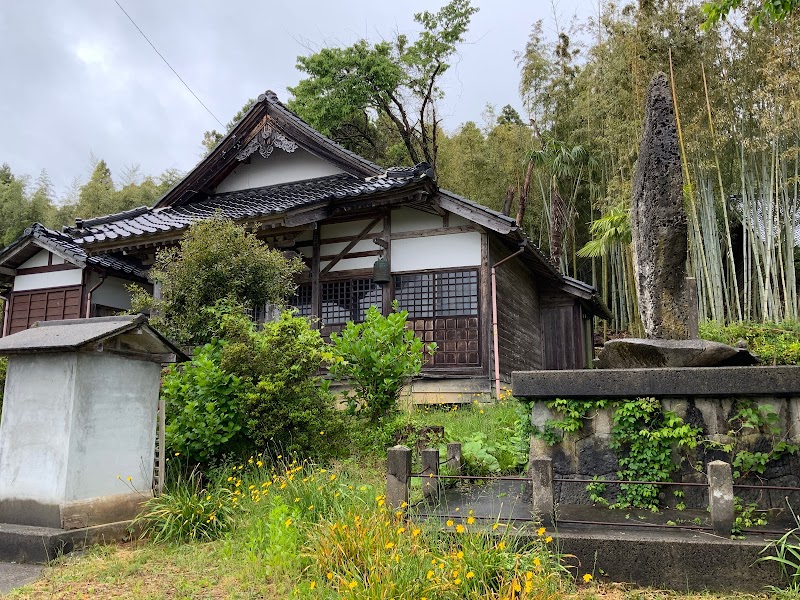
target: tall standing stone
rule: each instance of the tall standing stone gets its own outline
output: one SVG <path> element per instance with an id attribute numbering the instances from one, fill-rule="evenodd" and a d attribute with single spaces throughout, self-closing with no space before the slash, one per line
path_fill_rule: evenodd
<path id="1" fill-rule="evenodd" d="M 687 339 L 689 331 L 686 280 L 687 240 L 687 219 L 684 207 L 681 162 L 673 104 L 667 76 L 659 71 L 651 80 L 647 94 L 643 134 L 633 182 L 631 221 L 635 273 L 639 312 L 647 338 Z"/>

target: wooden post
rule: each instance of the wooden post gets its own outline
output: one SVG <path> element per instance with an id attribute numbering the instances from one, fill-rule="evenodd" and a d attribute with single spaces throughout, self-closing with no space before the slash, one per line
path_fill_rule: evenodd
<path id="1" fill-rule="evenodd" d="M 709 484 L 709 506 L 712 525 L 714 532 L 718 535 L 726 537 L 730 536 L 735 520 L 733 484 L 731 465 L 723 461 L 716 460 L 708 463 L 708 471 L 707 476 Z"/>
<path id="2" fill-rule="evenodd" d="M 158 497 L 163 493 L 165 482 L 165 465 L 166 459 L 165 436 L 165 403 L 164 396 L 160 394 L 158 405 L 158 428 L 157 469 L 157 483 L 155 493 Z"/>
<path id="3" fill-rule="evenodd" d="M 393 509 L 402 509 L 408 503 L 410 487 L 411 463 L 412 454 L 410 448 L 400 445 L 388 449 L 387 466 L 386 497 L 386 504 Z"/>
<path id="4" fill-rule="evenodd" d="M 313 231 L 312 260 L 311 274 L 312 296 L 311 300 L 312 306 L 312 315 L 318 319 L 322 318 L 321 309 L 320 264 L 320 249 L 321 245 L 320 236 L 320 224 L 315 224 Z M 314 327 L 320 327 L 320 321 L 315 319 Z"/>
<path id="5" fill-rule="evenodd" d="M 452 471 L 454 475 L 462 475 L 462 453 L 461 455 L 462 448 L 461 443 L 456 442 L 447 444 L 447 467 Z"/>
<path id="6" fill-rule="evenodd" d="M 421 473 L 422 479 L 423 498 L 427 500 L 439 501 L 439 487 L 440 481 L 438 477 L 439 473 L 439 450 L 435 448 L 427 448 L 422 450 L 422 469 Z"/>

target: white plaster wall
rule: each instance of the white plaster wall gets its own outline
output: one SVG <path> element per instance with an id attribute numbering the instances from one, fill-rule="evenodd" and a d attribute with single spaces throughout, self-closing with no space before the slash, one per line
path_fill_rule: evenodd
<path id="1" fill-rule="evenodd" d="M 458 226 L 462 226 L 473 225 L 473 223 L 467 219 L 458 215 L 449 212 L 449 226 L 454 227 Z"/>
<path id="2" fill-rule="evenodd" d="M 320 230 L 320 235 L 323 242 L 326 238 L 330 238 L 350 236 L 355 236 L 362 232 L 373 219 L 368 219 L 364 220 L 350 221 L 323 225 Z M 369 233 L 376 233 L 382 231 L 384 221 L 380 220 L 370 229 Z"/>
<path id="3" fill-rule="evenodd" d="M 11 356 L 9 360 L 0 428 L 0 500 L 13 499 L 33 499 L 45 503 L 57 503 L 63 499 L 66 484 L 67 462 L 66 451 L 70 444 L 70 425 L 72 421 L 73 394 L 78 357 L 74 354 Z"/>
<path id="4" fill-rule="evenodd" d="M 481 234 L 477 232 L 462 233 L 393 240 L 391 244 L 391 266 L 393 272 L 400 272 L 430 269 L 456 268 L 477 266 L 481 265 Z"/>
<path id="5" fill-rule="evenodd" d="M 329 272 L 334 272 L 346 270 L 361 269 L 372 269 L 375 262 L 380 257 L 377 256 L 365 257 L 340 260 Z M 321 261 L 320 264 L 323 270 L 329 261 Z"/>
<path id="6" fill-rule="evenodd" d="M 77 268 L 68 270 L 24 275 L 17 275 L 14 280 L 14 284 L 13 291 L 20 291 L 67 286 L 80 285 L 82 282 L 82 269 Z"/>
<path id="7" fill-rule="evenodd" d="M 250 164 L 242 163 L 222 182 L 217 187 L 215 192 L 219 193 L 261 187 L 343 173 L 338 167 L 300 148 L 289 154 L 276 147 L 269 158 L 265 159 L 258 153 L 252 154 Z"/>
<path id="8" fill-rule="evenodd" d="M 422 230 L 427 229 L 434 229 L 443 227 L 443 220 L 441 216 L 424 212 L 419 210 L 408 208 L 402 208 L 397 210 L 392 211 L 391 222 L 391 227 L 392 233 L 397 233 Z"/>
<path id="9" fill-rule="evenodd" d="M 151 489 L 152 481 L 158 398 L 160 383 L 160 366 L 155 363 L 127 359 L 114 355 L 81 353 L 77 355 L 78 376 L 76 380 L 75 405 L 72 416 L 73 430 L 69 442 L 68 476 L 64 499 L 67 501 L 127 493 L 131 491 L 129 485 L 144 493 Z"/>
<path id="10" fill-rule="evenodd" d="M 116 277 L 107 277 L 100 287 L 95 290 L 92 295 L 92 303 L 118 308 L 122 310 L 127 310 L 131 308 L 130 295 L 125 286 L 132 282 Z M 91 289 L 96 283 L 100 281 L 100 276 L 95 273 L 90 273 L 87 289 Z"/>
<path id="11" fill-rule="evenodd" d="M 18 268 L 30 268 L 46 266 L 48 265 L 49 256 L 50 252 L 46 250 L 42 250 L 24 262 Z"/>

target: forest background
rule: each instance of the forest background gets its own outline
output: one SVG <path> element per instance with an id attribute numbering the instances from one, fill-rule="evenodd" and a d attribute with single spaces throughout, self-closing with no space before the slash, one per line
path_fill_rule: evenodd
<path id="1" fill-rule="evenodd" d="M 527 45 L 517 54 L 523 115 L 510 106 L 487 108 L 452 132 L 443 131 L 435 109 L 442 93 L 437 84 L 458 50 L 475 9 L 465 0 L 454 0 L 437 12 L 417 14 L 418 32 L 372 43 L 366 40 L 344 48 L 330 48 L 298 58 L 297 68 L 307 77 L 291 90 L 290 107 L 326 135 L 383 166 L 410 165 L 423 159 L 434 166 L 440 186 L 515 217 L 534 242 L 551 255 L 563 272 L 594 284 L 614 313 L 613 329 L 638 329 L 628 214 L 647 86 L 655 71 L 669 73 L 679 120 L 690 240 L 690 272 L 697 277 L 701 308 L 707 318 L 720 322 L 744 320 L 779 321 L 797 319 L 797 243 L 800 129 L 800 30 L 797 11 L 781 22 L 768 20 L 753 28 L 750 21 L 760 7 L 745 1 L 742 14 L 706 27 L 701 3 L 693 0 L 644 0 L 624 4 L 602 3 L 599 16 L 561 28 L 533 22 Z M 150 177 L 133 166 L 114 177 L 105 161 L 92 157 L 89 181 L 76 181 L 64 197 L 57 198 L 45 170 L 35 180 L 0 166 L 0 244 L 9 244 L 34 220 L 57 229 L 78 217 L 94 217 L 153 203 L 183 175 L 175 169 Z M 209 150 L 222 135 L 207 131 L 202 143 Z M 364 81 L 369 72 L 372 90 L 352 82 Z"/>

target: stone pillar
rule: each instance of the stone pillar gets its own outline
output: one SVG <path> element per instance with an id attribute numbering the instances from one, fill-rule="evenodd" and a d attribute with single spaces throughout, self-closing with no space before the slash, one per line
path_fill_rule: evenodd
<path id="1" fill-rule="evenodd" d="M 717 535 L 729 537 L 735 520 L 733 485 L 731 465 L 723 461 L 716 460 L 708 463 L 709 504 L 712 526 Z"/>
<path id="2" fill-rule="evenodd" d="M 422 483 L 423 497 L 426 500 L 438 501 L 439 495 L 439 450 L 435 448 L 425 448 L 421 452 L 422 462 L 421 481 Z"/>
<path id="3" fill-rule="evenodd" d="M 452 471 L 454 475 L 462 475 L 462 464 L 461 443 L 456 442 L 447 444 L 447 467 Z"/>
<path id="4" fill-rule="evenodd" d="M 686 281 L 687 320 L 688 339 L 699 339 L 699 298 L 696 278 L 687 276 Z"/>
<path id="5" fill-rule="evenodd" d="M 546 527 L 550 527 L 554 525 L 554 493 L 552 459 L 541 457 L 534 458 L 529 458 L 528 473 L 531 480 L 532 498 L 532 511 L 541 518 L 542 524 Z"/>
<path id="6" fill-rule="evenodd" d="M 404 503 L 408 503 L 409 495 L 412 455 L 411 449 L 405 446 L 398 445 L 388 449 L 387 468 L 386 495 L 386 504 L 393 509 L 401 509 Z"/>

